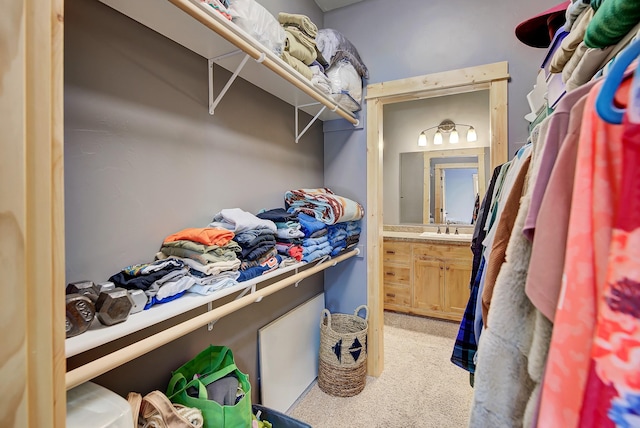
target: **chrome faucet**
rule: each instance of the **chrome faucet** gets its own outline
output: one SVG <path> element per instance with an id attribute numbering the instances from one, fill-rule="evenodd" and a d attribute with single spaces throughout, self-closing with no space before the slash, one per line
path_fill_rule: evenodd
<path id="1" fill-rule="evenodd" d="M 442 233 L 440 227 L 440 225 L 438 225 L 437 232 L 437 234 L 441 234 Z"/>
<path id="2" fill-rule="evenodd" d="M 445 234 L 449 234 L 449 227 L 450 221 L 448 220 L 447 219 L 446 224 Z"/>

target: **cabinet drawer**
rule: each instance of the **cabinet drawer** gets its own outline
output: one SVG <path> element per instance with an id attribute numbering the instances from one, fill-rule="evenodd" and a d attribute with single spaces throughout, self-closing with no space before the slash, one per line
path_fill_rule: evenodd
<path id="1" fill-rule="evenodd" d="M 442 259 L 455 259 L 472 260 L 473 254 L 469 246 L 438 244 L 413 244 L 413 251 L 414 257 L 423 259 L 428 257 Z"/>
<path id="2" fill-rule="evenodd" d="M 388 282 L 410 285 L 410 267 L 400 267 L 385 265 L 383 268 L 383 280 L 385 284 Z"/>
<path id="3" fill-rule="evenodd" d="M 409 265 L 409 262 L 411 254 L 411 244 L 407 242 L 389 241 L 384 241 L 383 246 L 383 262 L 392 262 L 390 263 Z"/>
<path id="4" fill-rule="evenodd" d="M 404 306 L 408 308 L 411 306 L 411 291 L 409 286 L 404 286 L 392 284 L 384 284 L 384 303 L 393 305 Z"/>

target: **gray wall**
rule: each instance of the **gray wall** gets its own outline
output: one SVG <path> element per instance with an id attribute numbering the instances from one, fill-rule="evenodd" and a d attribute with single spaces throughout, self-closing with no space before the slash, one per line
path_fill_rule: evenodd
<path id="1" fill-rule="evenodd" d="M 324 270 L 325 282 L 325 297 L 326 307 L 332 312 L 347 313 L 351 314 L 359 306 L 367 303 L 367 272 L 365 242 L 366 244 L 366 201 L 367 187 L 366 164 L 366 121 L 361 117 L 361 123 L 356 127 L 344 120 L 338 120 L 325 122 L 324 166 L 325 176 L 325 185 L 331 189 L 337 194 L 360 202 L 365 207 L 365 219 L 361 220 L 362 226 L 361 237 L 359 246 L 361 253 L 359 257 L 353 258 L 330 269 Z"/>
<path id="2" fill-rule="evenodd" d="M 523 117 L 529 111 L 525 96 L 533 87 L 536 75 L 545 54 L 545 49 L 532 48 L 520 42 L 515 36 L 515 28 L 520 22 L 557 4 L 558 0 L 544 0 L 533 2 L 490 0 L 479 2 L 455 0 L 425 2 L 418 0 L 399 0 L 392 3 L 382 0 L 367 0 L 326 13 L 324 19 L 325 27 L 338 29 L 354 44 L 370 71 L 369 83 L 374 83 L 466 67 L 508 60 L 511 79 L 509 85 L 509 129 L 510 157 L 527 137 L 527 123 Z"/>
<path id="3" fill-rule="evenodd" d="M 254 213 L 263 208 L 283 207 L 283 193 L 290 188 L 323 186 L 324 171 L 322 123 L 315 124 L 297 145 L 294 140 L 294 109 L 289 105 L 239 79 L 233 85 L 212 116 L 207 112 L 207 61 L 96 1 L 66 0 L 65 5 L 65 158 L 66 276 L 67 282 L 86 279 L 103 281 L 127 265 L 151 261 L 165 236 L 186 227 L 204 227 L 220 209 L 237 207 Z M 254 387 L 254 401 L 258 399 L 257 329 L 322 291 L 323 275 L 314 275 L 297 288 L 291 287 L 222 319 L 210 334 L 203 328 L 98 378 L 98 382 L 123 395 L 132 390 L 143 392 L 166 388 L 170 372 L 212 343 L 228 345 L 232 348 L 240 368 L 249 374 Z M 121 346 L 135 336 L 68 360 L 69 368 L 95 357 L 106 349 Z M 220 91 L 230 73 L 218 68 L 215 72 L 215 92 Z M 167 328 L 169 322 L 155 329 Z"/>
<path id="4" fill-rule="evenodd" d="M 318 28 L 323 28 L 324 24 L 324 14 L 314 1 L 310 0 L 259 0 L 258 2 L 274 16 L 277 17 L 280 12 L 283 12 L 306 15 Z"/>

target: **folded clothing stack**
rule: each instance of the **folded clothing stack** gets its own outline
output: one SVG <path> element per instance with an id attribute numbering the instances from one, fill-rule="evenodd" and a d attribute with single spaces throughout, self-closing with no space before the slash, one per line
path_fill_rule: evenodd
<path id="1" fill-rule="evenodd" d="M 253 214 L 238 208 L 224 209 L 215 215 L 209 226 L 221 227 L 234 231 L 234 240 L 240 246 L 239 257 L 241 261 L 239 282 L 248 280 L 278 268 L 282 258 L 277 255 L 275 235 L 278 229 L 273 221 L 260 218 Z"/>
<path id="2" fill-rule="evenodd" d="M 285 31 L 285 38 L 284 49 L 281 56 L 286 62 L 310 80 L 312 79 L 313 73 L 309 66 L 317 59 L 317 51 L 315 39 L 318 31 L 317 27 L 308 17 L 304 15 L 281 12 L 278 17 L 278 21 Z"/>
<path id="3" fill-rule="evenodd" d="M 290 190 L 285 193 L 285 204 L 287 211 L 295 213 L 303 212 L 328 225 L 347 221 L 360 220 L 364 215 L 364 208 L 357 202 L 342 196 L 337 195 L 328 188 L 316 188 L 314 189 L 304 189 Z"/>

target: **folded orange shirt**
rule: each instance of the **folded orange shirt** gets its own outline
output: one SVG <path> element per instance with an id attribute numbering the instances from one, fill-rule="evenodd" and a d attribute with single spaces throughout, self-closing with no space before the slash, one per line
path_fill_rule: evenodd
<path id="1" fill-rule="evenodd" d="M 205 245 L 212 245 L 223 246 L 227 245 L 234 236 L 233 232 L 229 230 L 220 228 L 207 227 L 205 228 L 187 228 L 166 237 L 164 242 L 173 242 L 181 240 L 187 240 Z"/>

